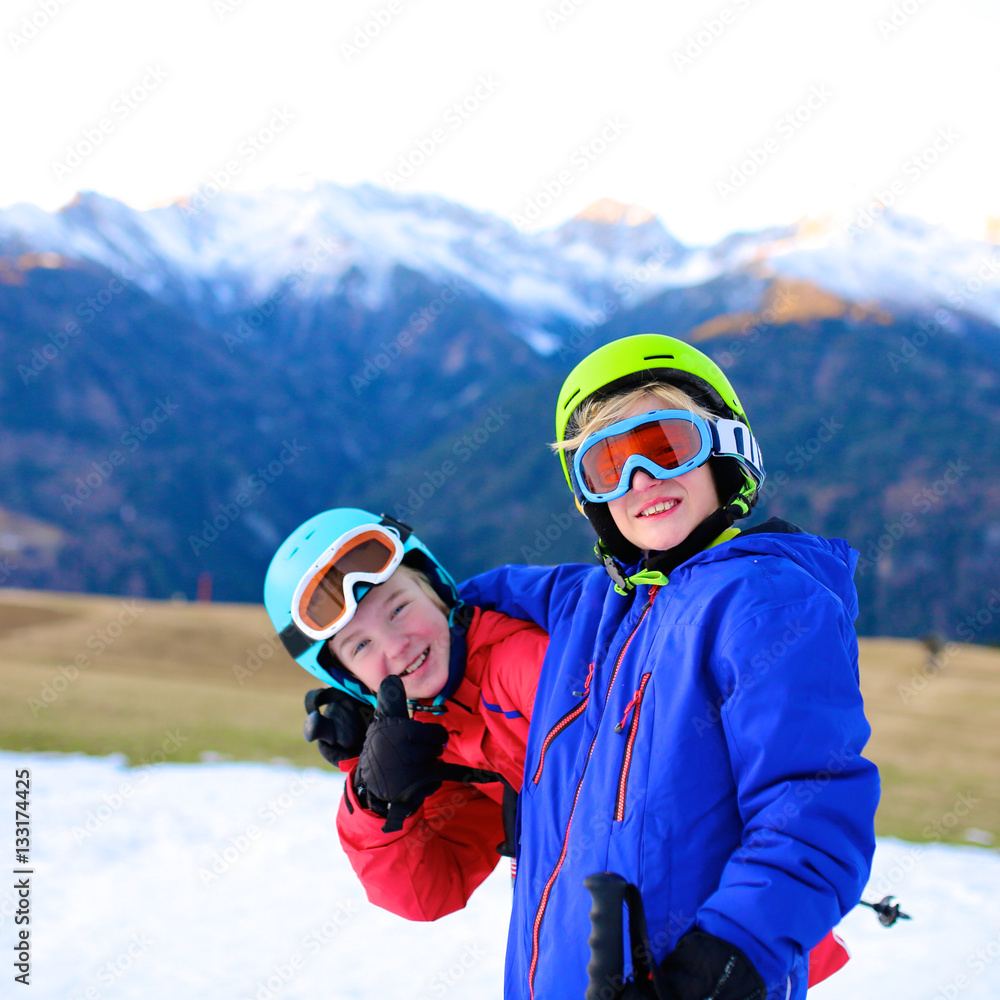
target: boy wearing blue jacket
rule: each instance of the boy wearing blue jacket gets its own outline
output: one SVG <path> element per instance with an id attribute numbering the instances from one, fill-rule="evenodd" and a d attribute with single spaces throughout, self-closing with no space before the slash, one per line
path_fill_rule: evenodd
<path id="1" fill-rule="evenodd" d="M 738 398 L 723 372 L 705 355 L 676 338 L 642 334 L 607 344 L 582 361 L 567 378 L 557 403 L 557 448 L 577 504 L 595 527 L 602 566 L 502 567 L 465 583 L 465 600 L 538 623 L 551 637 L 535 700 L 519 809 L 518 868 L 507 960 L 506 996 L 515 1000 L 582 1000 L 586 987 L 590 900 L 582 881 L 595 871 L 614 871 L 639 888 L 657 977 L 632 984 L 630 996 L 678 1000 L 800 1000 L 807 989 L 809 952 L 858 900 L 870 872 L 879 784 L 876 767 L 860 755 L 870 733 L 859 692 L 853 571 L 857 556 L 844 541 L 814 537 L 777 518 L 741 533 L 732 522 L 749 514 L 764 476 L 760 452 Z"/>

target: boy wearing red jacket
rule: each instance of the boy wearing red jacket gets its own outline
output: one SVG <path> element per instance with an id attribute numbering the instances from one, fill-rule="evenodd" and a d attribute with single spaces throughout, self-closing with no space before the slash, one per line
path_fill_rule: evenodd
<path id="1" fill-rule="evenodd" d="M 463 907 L 474 890 L 495 867 L 506 842 L 512 844 L 516 793 L 520 790 L 529 721 L 541 664 L 548 644 L 548 634 L 532 624 L 462 604 L 454 580 L 405 524 L 358 509 L 343 508 L 318 514 L 294 531 L 274 555 L 265 583 L 265 605 L 288 651 L 305 669 L 332 687 L 309 693 L 306 738 L 318 740 L 323 757 L 349 774 L 337 821 L 341 842 L 372 903 L 410 919 L 432 920 Z"/>

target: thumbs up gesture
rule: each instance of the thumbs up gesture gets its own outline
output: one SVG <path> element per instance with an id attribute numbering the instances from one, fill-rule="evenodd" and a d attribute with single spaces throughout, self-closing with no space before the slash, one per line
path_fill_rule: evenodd
<path id="1" fill-rule="evenodd" d="M 416 811 L 427 797 L 439 788 L 446 773 L 440 768 L 439 760 L 448 737 L 447 730 L 439 724 L 415 721 L 409 717 L 403 684 L 399 677 L 390 675 L 383 680 L 379 688 L 374 719 L 368 729 L 353 777 L 355 791 L 363 805 L 387 819 L 382 831 L 393 832 L 401 829 L 403 819 Z"/>

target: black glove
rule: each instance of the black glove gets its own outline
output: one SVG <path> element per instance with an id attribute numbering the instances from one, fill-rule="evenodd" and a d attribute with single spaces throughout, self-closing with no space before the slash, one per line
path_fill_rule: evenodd
<path id="1" fill-rule="evenodd" d="M 305 706 L 308 714 L 303 729 L 304 738 L 309 742 L 317 741 L 319 750 L 324 759 L 334 766 L 338 766 L 343 760 L 359 756 L 363 745 L 366 731 L 372 720 L 374 709 L 336 687 L 312 690 L 306 695 Z"/>
<path id="2" fill-rule="evenodd" d="M 438 763 L 448 737 L 448 731 L 440 724 L 415 721 L 409 717 L 403 683 L 397 676 L 391 675 L 383 680 L 379 688 L 374 719 L 368 729 L 358 763 L 353 773 L 354 789 L 364 807 L 388 818 L 382 832 L 393 832 L 401 829 L 403 819 L 416 811 L 427 797 L 439 788 L 448 770 Z"/>
<path id="3" fill-rule="evenodd" d="M 664 960 L 660 968 L 662 975 L 661 986 L 666 993 L 660 1000 L 703 1000 L 709 996 L 713 1000 L 766 1000 L 767 992 L 766 984 L 743 952 L 725 940 L 702 931 L 695 930 L 687 933 L 679 940 L 675 948 Z M 657 996 L 650 983 L 649 998 Z"/>

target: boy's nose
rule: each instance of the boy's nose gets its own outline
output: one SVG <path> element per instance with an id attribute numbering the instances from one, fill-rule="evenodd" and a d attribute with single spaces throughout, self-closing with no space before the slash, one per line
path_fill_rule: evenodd
<path id="1" fill-rule="evenodd" d="M 383 644 L 384 655 L 388 661 L 394 662 L 400 658 L 406 651 L 408 644 L 408 640 L 406 636 L 393 634 L 386 637 Z"/>
<path id="2" fill-rule="evenodd" d="M 639 490 L 643 490 L 649 488 L 649 486 L 654 485 L 659 481 L 650 476 L 646 471 L 640 468 L 636 470 L 633 474 L 630 485 L 630 489 Z"/>

